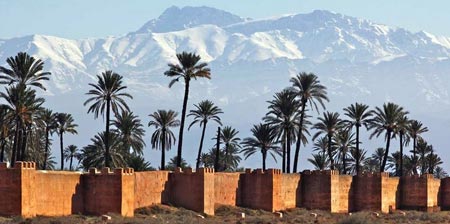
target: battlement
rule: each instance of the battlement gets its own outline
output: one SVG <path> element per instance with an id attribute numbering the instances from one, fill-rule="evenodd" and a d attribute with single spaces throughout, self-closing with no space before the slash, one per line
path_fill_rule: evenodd
<path id="1" fill-rule="evenodd" d="M 408 179 L 435 179 L 435 177 L 431 174 L 426 173 L 421 175 L 417 174 L 413 175 L 409 174 L 411 175 L 406 175 L 401 178 Z"/>
<path id="2" fill-rule="evenodd" d="M 390 176 L 391 175 L 387 172 L 363 172 L 360 174 L 356 176 L 359 177 L 384 177 L 389 178 Z"/>
<path id="3" fill-rule="evenodd" d="M 132 168 L 117 168 L 113 169 L 113 171 L 108 167 L 103 167 L 100 172 L 95 168 L 90 168 L 88 172 L 89 175 L 133 175 L 134 173 L 134 169 Z"/>
<path id="4" fill-rule="evenodd" d="M 177 167 L 174 171 L 173 173 L 176 174 L 198 174 L 213 173 L 215 172 L 213 168 L 200 168 L 195 171 L 194 172 L 192 168 L 185 168 L 183 169 L 179 167 Z"/>
<path id="5" fill-rule="evenodd" d="M 339 175 L 339 171 L 337 170 L 316 170 L 310 171 L 312 170 L 304 170 L 304 171 L 300 173 L 303 175 L 313 175 L 317 176 L 322 175 Z"/>
<path id="6" fill-rule="evenodd" d="M 11 169 L 25 169 L 36 170 L 36 164 L 35 162 L 31 162 L 17 161 L 12 168 L 8 168 L 8 164 L 4 162 L 0 163 L 0 170 Z"/>
<path id="7" fill-rule="evenodd" d="M 282 173 L 280 169 L 268 169 L 264 171 L 262 170 L 264 169 L 257 169 L 252 171 L 252 169 L 248 168 L 246 169 L 245 170 L 245 174 L 262 174 L 277 175 L 281 175 Z"/>

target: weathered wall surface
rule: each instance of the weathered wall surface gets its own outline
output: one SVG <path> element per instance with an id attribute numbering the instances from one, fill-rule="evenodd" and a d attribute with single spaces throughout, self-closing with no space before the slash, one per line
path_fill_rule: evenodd
<path id="1" fill-rule="evenodd" d="M 400 195 L 399 189 L 400 185 L 400 178 L 398 177 L 389 177 L 389 173 L 381 173 L 382 186 L 381 191 L 381 211 L 385 213 L 388 213 L 390 208 L 394 209 L 394 210 L 398 208 L 400 199 L 399 197 Z"/>
<path id="2" fill-rule="evenodd" d="M 421 176 L 416 175 L 410 176 L 406 176 L 401 178 L 401 195 L 400 203 L 402 208 L 418 209 L 420 210 L 431 211 L 438 207 L 439 192 L 441 180 L 436 179 L 430 174 L 426 174 Z"/>
<path id="3" fill-rule="evenodd" d="M 241 173 L 214 173 L 214 186 L 215 192 L 214 190 L 215 205 L 226 205 L 237 206 L 241 204 L 240 196 L 241 198 L 240 189 L 241 189 L 240 184 L 240 179 Z"/>
<path id="4" fill-rule="evenodd" d="M 13 168 L 9 169 L 6 167 L 7 163 L 0 163 L 0 193 L 1 197 L 0 202 L 0 215 L 5 216 L 11 216 L 21 214 L 22 206 L 21 197 L 22 199 L 21 192 L 21 172 L 20 168 Z"/>
<path id="5" fill-rule="evenodd" d="M 214 173 L 213 169 L 207 168 L 201 168 L 196 172 L 192 172 L 192 169 L 188 168 L 190 169 L 186 169 L 182 172 L 179 170 L 169 175 L 170 191 L 170 201 L 172 204 L 210 215 L 214 215 Z"/>
<path id="6" fill-rule="evenodd" d="M 439 189 L 440 195 L 440 203 L 439 203 L 442 209 L 447 210 L 449 210 L 450 208 L 450 177 L 446 177 L 448 178 L 441 179 L 440 190 Z"/>
<path id="7" fill-rule="evenodd" d="M 250 169 L 247 169 L 245 173 L 241 177 L 242 182 L 241 199 L 242 206 L 245 207 L 257 209 L 261 209 L 270 211 L 274 211 L 273 200 L 274 191 L 272 190 L 274 181 L 274 175 L 278 175 L 281 176 L 281 174 L 276 170 L 271 169 L 264 172 L 260 169 L 258 169 L 252 172 Z"/>
<path id="8" fill-rule="evenodd" d="M 81 174 L 82 173 L 58 171 L 37 171 L 35 181 L 35 192 L 36 190 L 35 198 L 38 205 L 36 208 L 36 215 L 49 216 L 65 216 L 84 212 L 83 190 Z"/>
<path id="9" fill-rule="evenodd" d="M 332 190 L 333 194 L 331 195 L 335 198 L 332 201 L 332 207 L 331 211 L 337 213 L 346 213 L 350 211 L 353 204 L 353 196 L 352 192 L 353 188 L 352 183 L 353 180 L 352 176 L 348 175 L 332 175 Z"/>
<path id="10" fill-rule="evenodd" d="M 354 190 L 353 191 L 353 206 L 352 211 L 363 211 L 361 210 L 377 211 L 381 210 L 381 197 L 382 199 L 381 190 L 381 179 L 380 175 L 369 173 L 366 173 L 353 177 Z"/>
<path id="11" fill-rule="evenodd" d="M 146 172 L 136 172 L 135 175 L 135 208 L 140 208 L 150 206 L 154 204 L 165 204 L 169 203 L 169 171 L 150 171 Z"/>
<path id="12" fill-rule="evenodd" d="M 301 175 L 299 174 L 282 174 L 282 182 L 281 186 L 282 198 L 281 200 L 284 202 L 284 209 L 299 207 L 300 207 L 301 203 Z"/>

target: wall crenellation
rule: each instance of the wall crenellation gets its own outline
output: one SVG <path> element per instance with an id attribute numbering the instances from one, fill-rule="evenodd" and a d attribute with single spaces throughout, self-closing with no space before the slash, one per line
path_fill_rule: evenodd
<path id="1" fill-rule="evenodd" d="M 191 167 L 183 170 L 179 168 L 173 172 L 159 171 L 136 172 L 131 168 L 104 169 L 99 170 L 92 168 L 86 173 L 62 171 L 37 171 L 35 162 L 22 162 L 18 161 L 9 169 L 6 163 L 0 163 L 0 194 L 4 200 L 0 200 L 0 215 L 32 217 L 37 215 L 52 216 L 61 216 L 80 213 L 101 215 L 109 212 L 118 213 L 124 216 L 133 216 L 135 209 L 157 204 L 171 204 L 214 216 L 214 206 L 223 205 L 239 206 L 270 211 L 278 211 L 298 207 L 327 210 L 331 212 L 343 213 L 363 210 L 389 212 L 395 208 L 434 211 L 441 209 L 450 209 L 450 178 L 436 179 L 430 174 L 405 176 L 401 178 L 397 177 L 390 177 L 388 173 L 364 173 L 355 176 L 341 175 L 335 170 L 305 170 L 301 173 L 284 174 L 278 169 L 257 170 L 247 169 L 242 173 L 215 172 L 213 168 L 200 168 L 194 172 Z"/>

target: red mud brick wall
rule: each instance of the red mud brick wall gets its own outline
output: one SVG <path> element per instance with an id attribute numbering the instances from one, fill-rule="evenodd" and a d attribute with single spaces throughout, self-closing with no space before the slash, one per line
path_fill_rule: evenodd
<path id="1" fill-rule="evenodd" d="M 1 197 L 0 202 L 0 216 L 13 216 L 21 214 L 21 174 L 19 169 L 10 169 L 6 168 L 6 163 L 0 163 L 0 193 Z"/>
<path id="2" fill-rule="evenodd" d="M 179 206 L 195 211 L 203 213 L 210 215 L 214 215 L 214 173 L 213 169 L 207 168 L 201 168 L 196 172 L 192 172 L 192 169 L 188 168 L 183 171 L 184 172 L 178 171 L 169 174 L 170 196 L 170 202 L 175 205 Z"/>
<path id="3" fill-rule="evenodd" d="M 84 213 L 83 189 L 81 181 L 81 173 L 60 171 L 37 171 L 36 176 L 35 183 L 36 195 L 35 195 L 38 206 L 36 206 L 36 215 L 49 216 L 66 216 L 72 214 Z"/>
<path id="4" fill-rule="evenodd" d="M 440 192 L 440 205 L 444 211 L 450 209 L 450 177 L 446 177 L 446 178 L 441 179 Z"/>
<path id="5" fill-rule="evenodd" d="M 169 171 L 149 171 L 145 172 L 135 172 L 135 209 L 139 208 L 146 207 L 156 204 L 165 204 L 169 203 L 169 188 L 168 184 L 169 178 Z"/>
<path id="6" fill-rule="evenodd" d="M 300 207 L 301 201 L 301 175 L 299 174 L 282 174 L 282 200 L 284 203 L 284 209 L 294 208 L 296 207 Z"/>
<path id="7" fill-rule="evenodd" d="M 401 178 L 401 207 L 409 209 L 424 208 L 427 206 L 427 185 L 426 178 L 420 177 L 417 174 L 412 176 L 406 176 Z"/>
<path id="8" fill-rule="evenodd" d="M 236 206 L 240 205 L 240 179 L 241 173 L 214 173 L 214 184 L 215 192 L 214 190 L 215 205 L 227 205 Z"/>
<path id="9" fill-rule="evenodd" d="M 121 173 L 120 175 L 121 179 L 121 210 L 120 214 L 123 216 L 128 217 L 132 217 L 134 216 L 135 204 L 135 179 L 134 172 L 132 168 L 128 168 L 126 169 L 121 169 L 118 171 L 116 168 L 115 173 L 117 176 L 119 172 L 120 171 Z"/>
<path id="10" fill-rule="evenodd" d="M 331 202 L 332 198 L 331 185 L 331 173 L 336 171 L 329 171 L 331 170 L 323 171 L 312 171 L 306 170 L 302 172 L 301 180 L 302 192 L 302 197 L 301 201 L 302 203 L 302 207 L 305 207 L 306 209 L 310 209 L 331 210 Z"/>
<path id="11" fill-rule="evenodd" d="M 274 176 L 279 175 L 277 184 L 281 184 L 281 172 L 278 170 L 270 169 L 263 172 L 262 169 L 258 169 L 252 172 L 250 169 L 247 169 L 245 173 L 241 177 L 242 182 L 241 199 L 242 206 L 244 207 L 256 209 L 262 209 L 268 211 L 274 211 L 279 209 L 279 200 L 274 201 L 274 193 L 273 188 L 274 180 Z M 276 189 L 280 190 L 281 186 L 276 187 Z M 281 198 L 281 192 L 278 192 L 278 193 Z"/>
<path id="12" fill-rule="evenodd" d="M 439 198 L 439 192 L 441 181 L 442 180 L 434 178 L 432 174 L 426 174 L 427 184 L 427 207 L 436 207 L 438 206 Z"/>
<path id="13" fill-rule="evenodd" d="M 363 211 L 361 210 L 377 211 L 381 210 L 381 178 L 379 174 L 373 173 L 375 174 L 369 173 L 364 173 L 353 177 L 354 186 L 353 195 L 353 206 L 352 211 Z"/>

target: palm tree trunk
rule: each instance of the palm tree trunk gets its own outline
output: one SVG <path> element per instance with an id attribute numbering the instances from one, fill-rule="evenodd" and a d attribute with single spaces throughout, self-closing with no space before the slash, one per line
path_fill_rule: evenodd
<path id="1" fill-rule="evenodd" d="M 400 177 L 403 176 L 403 133 L 400 133 L 400 137 L 399 135 L 400 139 L 399 139 L 400 141 L 400 162 L 399 175 Z"/>
<path id="2" fill-rule="evenodd" d="M 425 173 L 426 171 L 426 157 L 424 152 L 421 156 L 422 165 L 421 170 L 421 175 Z"/>
<path id="3" fill-rule="evenodd" d="M 217 172 L 220 171 L 219 163 L 220 149 L 220 131 L 221 129 L 219 125 L 217 132 L 216 147 L 215 159 L 214 164 L 214 168 Z"/>
<path id="4" fill-rule="evenodd" d="M 359 140 L 359 127 L 357 124 L 356 129 L 356 161 L 355 159 L 356 165 L 356 174 L 359 175 L 360 173 L 360 157 Z"/>
<path id="5" fill-rule="evenodd" d="M 417 164 L 416 149 L 416 137 L 413 137 L 413 173 L 416 174 L 417 174 Z"/>
<path id="6" fill-rule="evenodd" d="M 18 138 L 17 142 L 18 140 L 16 151 L 16 161 L 21 161 L 21 153 L 22 137 L 23 133 L 20 127 L 19 128 L 19 133 Z"/>
<path id="7" fill-rule="evenodd" d="M 46 170 L 47 164 L 48 153 L 49 141 L 49 131 L 47 126 L 46 131 L 46 138 L 44 156 L 43 166 L 43 170 Z"/>
<path id="8" fill-rule="evenodd" d="M 328 135 L 328 154 L 330 161 L 330 169 L 333 170 L 335 169 L 334 164 L 334 160 L 332 156 L 332 136 L 330 135 Z"/>
<path id="9" fill-rule="evenodd" d="M 344 175 L 347 174 L 347 173 L 346 164 L 347 166 L 346 161 L 346 153 L 344 152 L 346 152 L 345 148 L 342 152 L 343 166 L 343 173 Z"/>
<path id="10" fill-rule="evenodd" d="M 63 143 L 63 134 L 64 133 L 60 132 L 60 144 L 61 160 L 61 168 L 59 169 L 63 170 L 64 168 L 64 158 Z"/>
<path id="11" fill-rule="evenodd" d="M 17 154 L 18 141 L 19 137 L 19 132 L 20 120 L 18 119 L 16 119 L 15 131 L 13 147 L 12 147 L 11 164 L 12 167 L 14 163 L 15 163 Z"/>
<path id="12" fill-rule="evenodd" d="M 285 131 L 283 135 L 282 148 L 282 172 L 285 173 L 286 173 L 286 146 L 287 142 L 286 139 L 287 135 L 286 137 L 286 133 Z"/>
<path id="13" fill-rule="evenodd" d="M 266 169 L 266 159 L 267 151 L 264 149 L 261 150 L 263 159 L 262 162 L 262 168 L 264 172 Z"/>
<path id="14" fill-rule="evenodd" d="M 2 141 L 1 146 L 0 161 L 0 162 L 4 162 L 4 156 L 6 141 L 5 137 Z"/>
<path id="15" fill-rule="evenodd" d="M 182 155 L 182 151 L 183 135 L 185 119 L 187 106 L 188 99 L 189 93 L 189 84 L 190 80 L 187 78 L 185 78 L 185 90 L 183 103 L 181 119 L 180 125 L 178 145 L 177 158 L 177 167 L 181 167 Z"/>
<path id="16" fill-rule="evenodd" d="M 224 166 L 224 171 L 226 171 L 228 167 L 228 164 L 229 160 L 228 162 L 229 156 L 229 145 L 227 142 L 225 145 L 225 151 Z"/>
<path id="17" fill-rule="evenodd" d="M 384 172 L 385 170 L 385 168 L 389 152 L 389 149 L 391 137 L 391 131 L 388 131 L 387 135 L 387 139 L 385 153 L 384 155 L 382 164 L 380 168 L 380 172 Z"/>
<path id="18" fill-rule="evenodd" d="M 286 164 L 287 162 L 286 167 L 286 172 L 289 173 L 290 173 L 290 167 L 291 151 L 291 143 L 290 134 L 287 134 L 287 145 L 286 143 L 287 149 L 287 155 Z"/>
<path id="19" fill-rule="evenodd" d="M 161 161 L 160 170 L 165 170 L 165 152 L 166 148 L 165 144 L 167 143 L 165 143 L 166 137 L 166 132 L 163 128 L 162 133 L 163 138 L 161 140 L 161 146 L 162 146 L 161 150 L 162 152 L 161 157 Z"/>
<path id="20" fill-rule="evenodd" d="M 200 142 L 198 153 L 196 164 L 196 170 L 198 170 L 200 165 L 200 160 L 203 144 L 204 138 L 206 127 L 207 121 L 204 122 L 204 123 L 201 137 Z"/>
<path id="21" fill-rule="evenodd" d="M 72 165 L 73 159 L 73 155 L 71 155 L 70 158 L 70 170 L 72 171 L 73 170 Z"/>
<path id="22" fill-rule="evenodd" d="M 27 139 L 27 135 L 28 135 L 25 126 L 22 130 L 22 136 L 21 149 L 21 153 L 20 160 L 22 161 L 26 161 L 26 153 Z"/>
<path id="23" fill-rule="evenodd" d="M 107 103 L 106 120 L 106 130 L 105 135 L 106 133 L 105 140 L 105 167 L 110 167 L 110 163 L 109 159 L 110 157 L 109 140 L 109 134 L 110 116 L 110 103 L 111 99 L 109 98 L 107 98 Z"/>
<path id="24" fill-rule="evenodd" d="M 305 114 L 306 102 L 302 102 L 301 116 L 300 117 L 299 128 L 298 132 L 296 145 L 296 149 L 294 157 L 293 173 L 296 173 L 297 171 L 298 160 L 301 143 L 302 131 L 304 116 Z"/>

